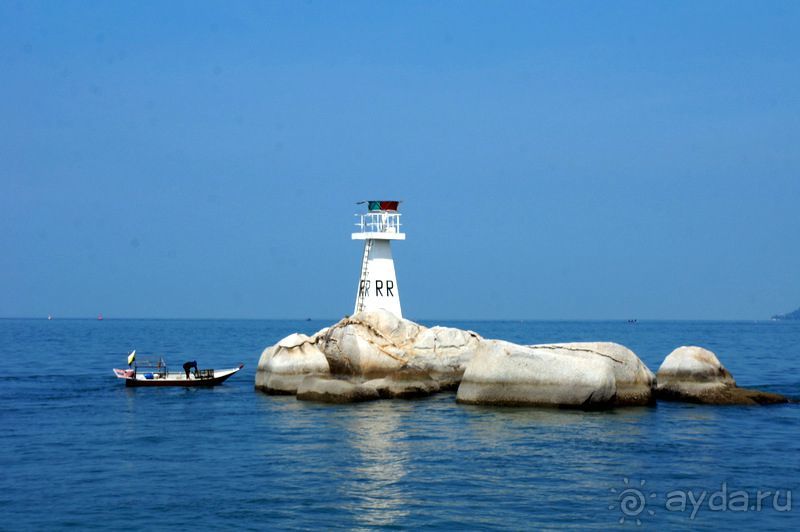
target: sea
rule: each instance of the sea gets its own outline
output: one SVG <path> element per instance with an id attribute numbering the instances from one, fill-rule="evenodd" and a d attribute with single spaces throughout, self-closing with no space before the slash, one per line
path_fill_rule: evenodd
<path id="1" fill-rule="evenodd" d="M 602 529 L 675 528 L 696 530 L 738 527 L 763 530 L 800 529 L 800 404 L 748 407 L 670 403 L 605 411 L 467 406 L 456 404 L 454 392 L 426 398 L 337 405 L 298 401 L 292 396 L 269 396 L 254 389 L 255 370 L 262 350 L 292 332 L 312 333 L 336 320 L 142 320 L 2 319 L 0 331 L 0 530 L 118 529 L 133 530 L 247 529 Z M 485 337 L 524 343 L 610 340 L 631 347 L 654 372 L 674 347 L 697 344 L 714 351 L 740 384 L 800 398 L 800 322 L 628 321 L 484 321 L 420 320 L 424 325 L 445 325 L 473 330 Z M 134 348 L 139 356 L 162 355 L 177 370 L 185 360 L 197 360 L 200 368 L 246 366 L 222 386 L 210 389 L 127 388 L 113 374 Z"/>

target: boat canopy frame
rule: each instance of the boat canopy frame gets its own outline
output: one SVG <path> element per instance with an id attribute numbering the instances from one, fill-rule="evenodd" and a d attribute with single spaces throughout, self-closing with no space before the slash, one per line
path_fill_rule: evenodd
<path id="1" fill-rule="evenodd" d="M 167 365 L 163 357 L 156 358 L 149 358 L 135 359 L 133 367 L 135 377 L 140 369 L 148 373 L 158 374 L 163 379 L 168 373 Z"/>
<path id="2" fill-rule="evenodd" d="M 162 379 L 167 378 L 169 373 L 167 364 L 163 357 L 152 358 L 147 358 L 137 359 L 133 364 L 134 377 L 141 371 L 145 373 L 151 373 L 158 376 Z M 206 380 L 215 378 L 215 370 L 211 368 L 207 369 L 200 369 L 195 367 L 194 372 L 195 378 L 199 380 Z"/>

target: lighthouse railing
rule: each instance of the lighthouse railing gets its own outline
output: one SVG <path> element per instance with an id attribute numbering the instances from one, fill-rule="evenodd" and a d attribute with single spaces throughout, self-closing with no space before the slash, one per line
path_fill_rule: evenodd
<path id="1" fill-rule="evenodd" d="M 362 233 L 400 233 L 401 224 L 400 219 L 401 213 L 375 212 L 371 212 L 354 215 L 359 217 L 359 221 L 355 225 Z"/>

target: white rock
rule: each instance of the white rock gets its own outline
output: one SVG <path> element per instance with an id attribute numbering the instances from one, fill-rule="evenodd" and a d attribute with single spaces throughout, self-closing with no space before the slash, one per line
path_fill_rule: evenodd
<path id="1" fill-rule="evenodd" d="M 397 370 L 407 362 L 412 352 L 413 341 L 424 327 L 408 320 L 401 319 L 386 310 L 378 309 L 362 312 L 342 320 L 333 326 L 324 334 L 320 334 L 319 348 L 325 355 L 333 372 L 339 374 L 369 376 L 382 376 Z"/>
<path id="2" fill-rule="evenodd" d="M 309 337 L 303 334 L 295 333 L 281 340 L 275 345 L 264 350 L 259 361 L 256 374 L 256 387 L 270 393 L 296 393 L 298 386 L 307 375 L 325 375 L 330 373 L 329 365 L 325 355 L 316 347 L 317 337 Z"/>
<path id="3" fill-rule="evenodd" d="M 662 388 L 672 386 L 683 385 L 701 388 L 728 386 L 735 386 L 736 384 L 732 376 L 719 360 L 713 352 L 698 346 L 682 346 L 671 352 L 663 361 L 657 372 L 658 387 Z"/>
<path id="4" fill-rule="evenodd" d="M 430 395 L 441 390 L 441 385 L 426 372 L 413 369 L 413 368 L 406 367 L 384 378 L 370 380 L 364 383 L 364 387 L 375 389 L 382 398 L 415 398 Z"/>
<path id="5" fill-rule="evenodd" d="M 610 342 L 577 342 L 573 343 L 545 344 L 529 346 L 536 349 L 547 349 L 560 356 L 570 356 L 582 358 L 599 358 L 607 360 L 611 365 L 614 375 L 617 394 L 614 403 L 618 406 L 647 405 L 654 401 L 654 389 L 656 381 L 656 377 L 634 352 L 622 345 Z"/>
<path id="6" fill-rule="evenodd" d="M 476 333 L 453 328 L 437 327 L 423 329 L 416 338 L 411 349 L 413 356 L 409 362 L 409 366 L 428 373 L 444 387 L 455 388 L 460 381 L 468 363 L 485 340 Z"/>
<path id="7" fill-rule="evenodd" d="M 657 390 L 660 397 L 664 398 L 697 397 L 718 391 L 724 388 L 737 386 L 733 377 L 721 363 L 713 352 L 698 346 L 682 346 L 672 351 L 663 361 L 657 372 Z"/>
<path id="8" fill-rule="evenodd" d="M 666 357 L 657 373 L 657 381 L 656 396 L 660 399 L 671 401 L 680 401 L 706 404 L 727 405 L 762 405 L 787 403 L 790 399 L 779 394 L 752 389 L 738 387 L 731 374 L 711 351 L 695 346 L 684 346 L 675 350 Z"/>
<path id="9" fill-rule="evenodd" d="M 380 398 L 378 391 L 376 389 L 359 384 L 343 380 L 311 376 L 307 376 L 301 382 L 297 390 L 297 400 L 314 401 L 332 403 L 348 403 L 375 400 Z"/>
<path id="10" fill-rule="evenodd" d="M 610 361 L 602 357 L 563 356 L 550 349 L 533 348 L 500 341 L 485 341 L 468 364 L 457 393 L 457 399 L 460 403 L 503 405 L 526 405 L 588 407 L 610 406 L 615 398 L 616 392 L 614 373 Z"/>
<path id="11" fill-rule="evenodd" d="M 403 368 L 426 373 L 439 383 L 440 387 L 455 389 L 469 361 L 484 340 L 475 332 L 443 327 L 428 328 L 407 320 L 401 319 L 386 310 L 378 309 L 359 313 L 318 332 L 311 338 L 297 334 L 289 336 L 262 354 L 255 386 L 269 391 L 294 393 L 304 374 L 327 373 L 358 378 L 382 378 Z M 320 355 L 326 359 L 326 365 L 322 363 Z"/>

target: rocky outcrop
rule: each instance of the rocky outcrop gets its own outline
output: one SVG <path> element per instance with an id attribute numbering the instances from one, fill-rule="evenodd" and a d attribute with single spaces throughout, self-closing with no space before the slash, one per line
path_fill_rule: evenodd
<path id="1" fill-rule="evenodd" d="M 457 402 L 471 404 L 514 406 L 524 405 L 587 408 L 600 408 L 613 406 L 616 394 L 616 386 L 613 368 L 609 360 L 600 356 L 567 355 L 549 347 L 535 347 L 523 346 L 501 341 L 486 341 L 469 363 L 457 391 Z"/>
<path id="2" fill-rule="evenodd" d="M 724 367 L 713 352 L 697 346 L 684 346 L 676 349 L 665 358 L 656 375 L 657 379 L 656 397 L 661 400 L 723 405 L 748 405 L 786 403 L 788 399 L 782 395 L 738 387 L 730 372 Z"/>
<path id="3" fill-rule="evenodd" d="M 304 400 L 331 403 L 350 403 L 392 398 L 408 399 L 427 396 L 440 391 L 440 385 L 426 373 L 408 368 L 404 368 L 385 377 L 363 381 L 359 379 L 348 379 L 329 376 L 305 376 L 297 387 L 297 400 Z"/>
<path id="4" fill-rule="evenodd" d="M 412 350 L 413 356 L 407 364 L 408 368 L 421 372 L 425 372 L 439 384 L 441 388 L 455 390 L 460 382 L 467 365 L 474 355 L 482 346 L 485 340 L 475 332 L 467 330 L 437 326 L 422 330 L 415 340 Z"/>
<path id="5" fill-rule="evenodd" d="M 474 332 L 444 327 L 425 327 L 382 310 L 373 310 L 348 317 L 310 337 L 300 334 L 291 335 L 264 351 L 258 366 L 255 386 L 270 393 L 298 393 L 298 398 L 332 402 L 348 402 L 382 398 L 407 398 L 425 396 L 442 390 L 458 388 L 458 400 L 464 403 L 538 405 L 580 407 L 618 406 L 647 404 L 652 401 L 653 375 L 630 350 L 616 343 L 583 343 L 522 346 L 495 340 L 485 340 Z"/>
<path id="6" fill-rule="evenodd" d="M 544 344 L 529 346 L 535 349 L 545 349 L 563 357 L 573 357 L 604 360 L 609 363 L 614 375 L 616 390 L 616 395 L 613 401 L 614 406 L 631 406 L 652 404 L 655 400 L 654 391 L 656 380 L 655 376 L 633 351 L 622 345 L 610 342 L 582 342 L 578 343 Z"/>
<path id="7" fill-rule="evenodd" d="M 326 333 L 319 335 L 319 348 L 325 355 L 333 372 L 337 374 L 359 376 L 384 376 L 399 369 L 407 363 L 412 354 L 410 351 L 415 339 L 424 327 L 413 322 L 399 318 L 387 311 L 374 310 L 359 313 L 352 317 L 346 318 L 329 328 Z"/>
<path id="8" fill-rule="evenodd" d="M 328 329 L 325 334 L 318 333 L 318 346 L 328 360 L 332 373 L 365 377 L 384 377 L 406 366 L 418 371 L 426 372 L 444 386 L 455 386 L 460 379 L 469 360 L 482 341 L 481 337 L 474 332 L 442 327 L 427 328 L 413 322 L 399 318 L 384 310 L 372 310 L 343 320 Z"/>
<path id="9" fill-rule="evenodd" d="M 257 389 L 274 394 L 294 394 L 305 377 L 309 375 L 326 375 L 330 373 L 330 368 L 326 357 L 317 347 L 317 335 L 310 337 L 303 334 L 295 333 L 283 339 L 276 344 L 264 350 L 259 360 L 256 374 L 255 385 Z M 318 334 L 326 332 L 325 329 Z"/>
<path id="10" fill-rule="evenodd" d="M 331 403 L 349 403 L 375 400 L 380 398 L 378 391 L 374 388 L 340 379 L 311 376 L 306 376 L 297 388 L 297 399 L 301 400 Z"/>
<path id="11" fill-rule="evenodd" d="M 301 383 L 308 376 L 331 376 L 367 384 L 382 397 L 416 397 L 433 393 L 445 389 L 456 389 L 468 362 L 484 340 L 475 332 L 443 327 L 430 328 L 399 318 L 386 310 L 374 310 L 356 314 L 320 331 L 311 337 L 301 334 L 290 335 L 263 352 L 259 362 L 256 377 L 256 387 L 268 393 L 296 394 Z"/>
<path id="12" fill-rule="evenodd" d="M 364 383 L 364 387 L 375 389 L 381 398 L 398 398 L 407 399 L 427 396 L 440 391 L 442 387 L 438 381 L 431 377 L 428 373 L 408 367 L 406 367 L 386 377 L 370 380 Z"/>
<path id="13" fill-rule="evenodd" d="M 262 352 L 256 375 L 256 387 L 268 393 L 298 394 L 298 399 L 332 402 L 350 402 L 389 398 L 412 398 L 457 388 L 457 400 L 462 403 L 500 405 L 527 405 L 596 408 L 653 404 L 654 399 L 715 404 L 765 404 L 788 401 L 784 396 L 740 387 L 712 352 L 698 347 L 681 347 L 668 355 L 655 376 L 631 350 L 619 344 L 607 342 L 547 344 L 524 346 L 498 340 L 485 340 L 474 332 L 444 327 L 425 327 L 382 310 L 360 312 L 312 335 L 292 334 Z"/>

